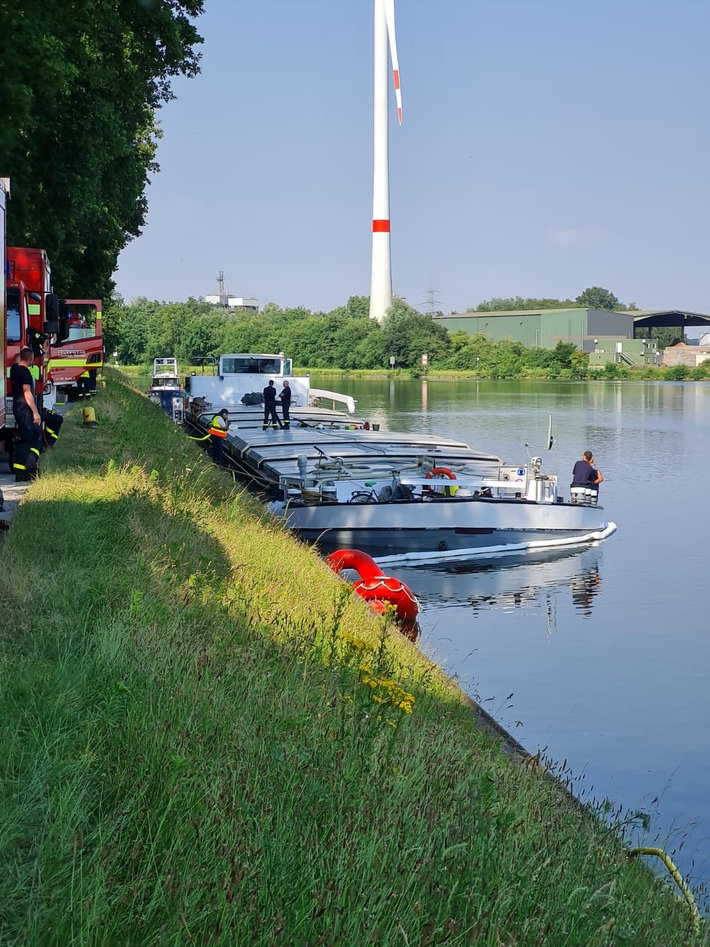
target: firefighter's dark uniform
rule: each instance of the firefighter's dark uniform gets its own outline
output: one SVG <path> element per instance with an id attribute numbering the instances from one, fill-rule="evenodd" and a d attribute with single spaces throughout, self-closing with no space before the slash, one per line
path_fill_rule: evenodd
<path id="1" fill-rule="evenodd" d="M 34 379 L 29 368 L 19 363 L 12 366 L 10 372 L 10 381 L 13 397 L 13 413 L 19 441 L 15 448 L 14 457 L 12 468 L 15 474 L 16 480 L 26 480 L 35 475 L 37 468 L 37 463 L 42 447 L 42 439 L 41 426 L 33 424 L 33 414 L 25 399 L 24 392 L 24 385 L 30 385 L 33 396 L 35 392 Z"/>
<path id="2" fill-rule="evenodd" d="M 283 426 L 277 415 L 276 408 L 276 392 L 273 381 L 270 381 L 268 385 L 263 390 L 264 408 L 263 429 L 266 430 L 270 423 L 272 428 L 282 428 Z"/>
<path id="3" fill-rule="evenodd" d="M 44 410 L 43 414 L 45 433 L 48 446 L 53 446 L 57 439 L 64 419 L 58 414 L 53 411 Z"/>
<path id="4" fill-rule="evenodd" d="M 284 384 L 284 386 L 278 397 L 281 402 L 284 427 L 288 429 L 290 426 L 290 409 L 292 393 L 290 386 Z"/>

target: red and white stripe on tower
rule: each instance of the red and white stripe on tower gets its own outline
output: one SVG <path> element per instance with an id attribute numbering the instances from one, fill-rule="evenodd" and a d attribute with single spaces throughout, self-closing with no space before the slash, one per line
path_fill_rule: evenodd
<path id="1" fill-rule="evenodd" d="M 397 109 L 398 123 L 402 124 L 402 99 L 395 29 L 394 0 L 374 0 L 374 149 L 372 251 L 370 303 L 369 317 L 381 321 L 392 304 L 392 287 L 390 241 L 388 119 L 389 104 L 388 89 L 388 55 L 391 60 Z"/>

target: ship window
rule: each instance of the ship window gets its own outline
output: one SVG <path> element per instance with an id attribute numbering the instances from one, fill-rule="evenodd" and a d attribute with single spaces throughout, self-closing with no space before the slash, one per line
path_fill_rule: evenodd
<path id="1" fill-rule="evenodd" d="M 221 374 L 259 374 L 268 375 L 281 374 L 282 363 L 282 359 L 250 358 L 232 358 L 224 357 L 221 361 Z"/>

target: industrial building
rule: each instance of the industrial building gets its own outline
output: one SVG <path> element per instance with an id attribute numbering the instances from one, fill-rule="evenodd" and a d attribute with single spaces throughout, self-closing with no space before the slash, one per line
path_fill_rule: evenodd
<path id="1" fill-rule="evenodd" d="M 595 347 L 594 340 L 602 337 L 607 338 L 632 339 L 634 329 L 634 314 L 587 308 L 479 312 L 468 312 L 443 316 L 434 316 L 435 321 L 452 332 L 464 330 L 469 335 L 480 333 L 494 341 L 512 340 L 520 342 L 526 347 L 537 347 L 553 349 L 559 341 L 571 343 L 586 352 L 592 352 Z"/>
<path id="2" fill-rule="evenodd" d="M 242 311 L 259 312 L 259 300 L 254 297 L 240 297 L 230 294 L 225 288 L 224 273 L 220 271 L 217 278 L 218 286 L 218 292 L 215 294 L 209 294 L 204 297 L 205 302 L 235 311 Z"/>
<path id="3" fill-rule="evenodd" d="M 472 336 L 479 333 L 494 341 L 510 340 L 519 342 L 526 347 L 554 349 L 558 342 L 571 343 L 583 351 L 596 354 L 595 361 L 600 364 L 606 361 L 624 361 L 630 364 L 657 363 L 656 349 L 635 337 L 635 329 L 662 326 L 680 327 L 684 332 L 690 326 L 710 326 L 710 316 L 678 310 L 636 310 L 620 312 L 590 308 L 577 308 L 497 311 L 487 312 L 472 311 L 447 315 L 436 315 L 432 318 L 450 332 L 463 331 Z"/>

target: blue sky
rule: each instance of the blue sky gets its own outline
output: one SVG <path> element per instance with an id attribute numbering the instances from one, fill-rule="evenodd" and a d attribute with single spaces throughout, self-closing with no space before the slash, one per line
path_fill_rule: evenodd
<path id="1" fill-rule="evenodd" d="M 710 2 L 699 0 L 396 0 L 397 32 L 404 107 L 404 124 L 398 129 L 392 103 L 390 154 L 393 291 L 421 310 L 461 311 L 493 296 L 576 296 L 589 285 L 600 285 L 642 308 L 677 307 L 710 314 L 710 135 L 708 128 Z M 232 294 L 257 296 L 261 302 L 327 311 L 369 291 L 372 202 L 372 0 L 206 0 L 206 12 L 196 23 L 204 39 L 201 76 L 174 83 L 177 99 L 161 110 L 160 170 L 148 189 L 149 211 L 144 233 L 123 251 L 115 279 L 122 296 L 178 301 L 215 292 L 220 269 Z"/>

